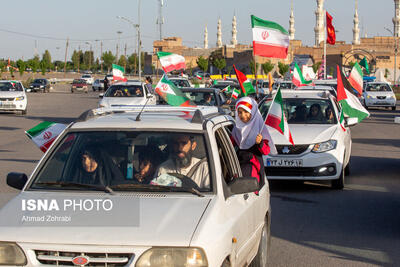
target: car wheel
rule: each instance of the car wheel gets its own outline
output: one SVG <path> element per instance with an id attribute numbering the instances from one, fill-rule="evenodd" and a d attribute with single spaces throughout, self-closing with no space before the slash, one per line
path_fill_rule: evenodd
<path id="1" fill-rule="evenodd" d="M 252 267 L 263 267 L 267 266 L 268 258 L 269 254 L 270 240 L 270 220 L 268 216 L 267 218 L 266 216 L 264 225 L 262 230 L 261 237 L 257 254 L 249 266 Z"/>
<path id="2" fill-rule="evenodd" d="M 71 90 L 71 93 L 74 93 L 74 90 Z"/>
<path id="3" fill-rule="evenodd" d="M 27 113 L 27 109 L 21 111 L 21 115 L 26 115 Z"/>
<path id="4" fill-rule="evenodd" d="M 342 168 L 341 173 L 338 179 L 332 180 L 331 181 L 331 187 L 334 189 L 340 190 L 344 188 L 345 172 L 345 168 Z"/>
<path id="5" fill-rule="evenodd" d="M 225 259 L 221 266 L 222 267 L 231 267 L 231 265 L 229 259 Z"/>
<path id="6" fill-rule="evenodd" d="M 396 106 L 393 106 L 392 109 L 394 112 L 396 110 Z"/>

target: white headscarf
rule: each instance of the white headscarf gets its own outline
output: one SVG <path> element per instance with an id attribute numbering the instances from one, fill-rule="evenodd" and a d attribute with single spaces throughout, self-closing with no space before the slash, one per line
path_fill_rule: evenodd
<path id="1" fill-rule="evenodd" d="M 238 145 L 240 149 L 248 149 L 254 145 L 257 135 L 260 134 L 262 135 L 264 140 L 268 140 L 271 154 L 277 154 L 277 152 L 274 144 L 260 112 L 258 109 L 258 105 L 256 101 L 252 98 L 248 97 L 244 97 L 239 99 L 236 103 L 235 116 L 236 125 L 232 131 L 232 135 L 234 139 Z M 251 118 L 246 124 L 241 120 L 238 115 L 238 108 L 242 108 L 251 114 Z"/>

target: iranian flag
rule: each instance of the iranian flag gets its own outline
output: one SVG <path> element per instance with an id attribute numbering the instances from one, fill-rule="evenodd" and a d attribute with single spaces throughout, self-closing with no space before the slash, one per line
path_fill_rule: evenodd
<path id="1" fill-rule="evenodd" d="M 233 65 L 234 70 L 236 74 L 236 76 L 238 80 L 243 93 L 246 96 L 250 94 L 257 93 L 252 85 L 251 81 L 247 79 L 247 78 L 243 73 L 236 69 L 235 65 Z"/>
<path id="2" fill-rule="evenodd" d="M 341 106 L 344 114 L 351 118 L 357 118 L 359 123 L 370 115 L 368 111 L 364 108 L 356 96 L 351 93 L 344 87 L 343 83 L 343 79 L 345 79 L 344 75 L 342 73 L 339 68 L 339 66 L 337 66 L 337 100 Z"/>
<path id="3" fill-rule="evenodd" d="M 275 129 L 287 138 L 288 141 L 293 145 L 294 145 L 293 139 L 289 128 L 285 114 L 283 111 L 283 103 L 282 96 L 280 88 L 278 88 L 277 92 L 273 101 L 271 105 L 265 121 L 265 124 Z"/>
<path id="4" fill-rule="evenodd" d="M 183 94 L 179 88 L 172 82 L 167 78 L 165 74 L 164 74 L 156 86 L 155 90 L 169 105 L 173 106 L 177 106 L 194 107 L 195 105 L 191 103 L 189 99 L 185 96 Z"/>
<path id="5" fill-rule="evenodd" d="M 57 123 L 45 121 L 25 132 L 28 137 L 44 152 L 48 151 L 47 150 L 51 145 L 54 141 L 66 127 L 66 125 L 64 124 Z"/>
<path id="6" fill-rule="evenodd" d="M 222 89 L 221 91 L 226 93 L 230 93 L 232 90 L 231 91 L 231 87 L 229 84 L 228 86 Z"/>
<path id="7" fill-rule="evenodd" d="M 295 63 L 294 66 L 294 68 L 292 80 L 293 84 L 295 84 L 296 87 L 306 86 L 311 84 L 313 82 L 310 80 L 305 80 L 301 71 L 297 63 Z"/>
<path id="8" fill-rule="evenodd" d="M 348 79 L 349 82 L 353 88 L 357 91 L 359 95 L 361 95 L 363 91 L 363 72 L 359 64 L 356 62 L 352 69 L 352 70 Z"/>
<path id="9" fill-rule="evenodd" d="M 251 14 L 251 20 L 253 36 L 253 49 L 254 55 L 258 55 L 264 57 L 279 58 L 283 59 L 287 57 L 288 52 L 289 40 L 289 35 L 287 31 L 280 25 L 274 22 L 270 21 L 263 20 Z"/>
<path id="10" fill-rule="evenodd" d="M 186 67 L 185 63 L 185 59 L 182 55 L 175 54 L 168 52 L 157 52 L 157 55 L 160 61 L 162 67 L 165 73 L 166 72 L 167 73 L 172 71 L 175 70 L 185 69 Z"/>
<path id="11" fill-rule="evenodd" d="M 112 64 L 112 68 L 113 78 L 114 81 L 127 81 L 127 80 L 124 76 L 125 71 L 123 67 L 115 64 Z"/>
<path id="12" fill-rule="evenodd" d="M 200 80 L 204 79 L 202 78 L 204 77 L 198 74 L 196 74 L 196 78 Z"/>
<path id="13" fill-rule="evenodd" d="M 232 96 L 231 97 L 236 100 L 237 100 L 240 95 L 240 91 L 239 90 L 235 88 L 232 93 Z"/>

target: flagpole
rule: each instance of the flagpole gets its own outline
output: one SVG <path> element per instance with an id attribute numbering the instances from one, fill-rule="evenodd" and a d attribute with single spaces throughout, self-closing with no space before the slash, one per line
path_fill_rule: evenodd
<path id="1" fill-rule="evenodd" d="M 253 48 L 253 52 L 254 68 L 254 72 L 256 84 L 256 98 L 258 98 L 258 93 L 257 78 L 257 70 L 256 55 L 254 53 L 254 46 Z"/>
<path id="2" fill-rule="evenodd" d="M 324 24 L 325 28 L 324 33 L 324 79 L 327 79 L 327 75 L 326 60 L 326 48 L 327 50 L 326 42 L 327 37 L 326 30 L 327 32 L 326 17 L 326 9 L 324 13 L 325 14 L 324 19 Z"/>

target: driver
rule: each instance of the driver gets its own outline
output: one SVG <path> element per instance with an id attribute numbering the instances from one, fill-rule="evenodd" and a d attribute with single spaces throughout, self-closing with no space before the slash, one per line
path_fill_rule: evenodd
<path id="1" fill-rule="evenodd" d="M 184 135 L 174 135 L 171 139 L 169 143 L 170 151 L 170 156 L 168 160 L 162 163 L 156 173 L 156 178 L 162 174 L 175 173 L 181 174 L 190 178 L 201 188 L 209 188 L 210 184 L 208 164 L 206 158 L 202 159 L 197 158 L 193 156 L 193 153 L 196 148 L 197 143 L 192 136 Z"/>

